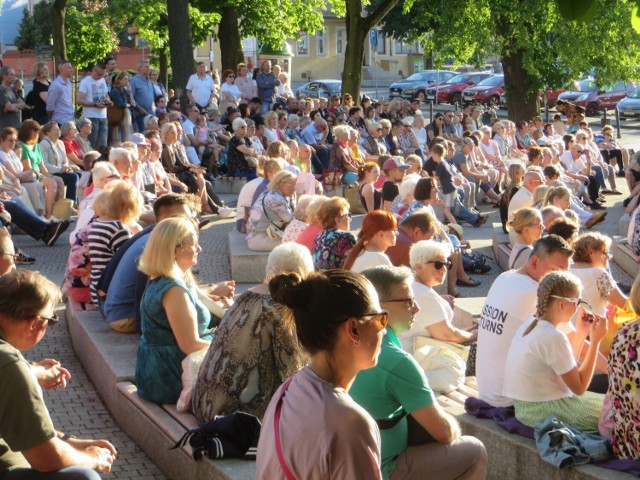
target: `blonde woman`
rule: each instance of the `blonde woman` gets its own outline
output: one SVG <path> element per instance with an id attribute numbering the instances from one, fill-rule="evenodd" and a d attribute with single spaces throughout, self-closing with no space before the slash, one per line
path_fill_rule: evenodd
<path id="1" fill-rule="evenodd" d="M 264 131 L 264 135 L 267 141 L 267 146 L 274 142 L 278 141 L 277 126 L 278 113 L 274 111 L 269 111 L 263 115 L 265 124 Z"/>
<path id="2" fill-rule="evenodd" d="M 49 118 L 46 106 L 46 104 L 48 97 L 48 91 L 51 83 L 50 78 L 50 71 L 47 63 L 43 62 L 37 62 L 34 67 L 34 71 L 35 77 L 33 81 L 33 86 L 32 91 L 34 95 L 33 106 L 33 119 L 40 123 L 42 125 L 48 122 Z"/>
<path id="3" fill-rule="evenodd" d="M 512 248 L 508 263 L 510 269 L 519 269 L 527 263 L 533 248 L 533 243 L 540 238 L 544 229 L 542 215 L 538 209 L 526 207 L 519 210 L 514 213 L 514 219 L 509 223 L 509 227 L 516 232 L 516 241 Z"/>
<path id="4" fill-rule="evenodd" d="M 182 360 L 191 353 L 208 348 L 214 335 L 211 323 L 211 314 L 198 298 L 196 286 L 191 269 L 197 264 L 198 256 L 202 250 L 198 242 L 198 234 L 196 226 L 191 220 L 183 217 L 163 219 L 154 229 L 140 259 L 140 270 L 150 276 L 140 306 L 142 336 L 138 347 L 135 377 L 139 396 L 159 404 L 176 404 L 182 389 Z"/>
<path id="5" fill-rule="evenodd" d="M 598 422 L 604 395 L 586 391 L 593 376 L 600 343 L 607 331 L 607 320 L 599 315 L 588 314 L 590 306 L 581 299 L 581 282 L 575 275 L 562 271 L 554 271 L 546 275 L 540 280 L 537 292 L 537 306 L 534 320 L 523 324 L 515 334 L 507 356 L 504 386 L 505 396 L 514 400 L 516 419 L 531 427 L 551 415 L 587 433 L 598 432 Z M 566 325 L 576 315 L 575 330 L 568 336 L 563 332 L 567 330 Z M 583 352 L 587 335 L 590 341 L 583 356 Z M 576 360 L 581 358 L 582 362 L 579 367 Z"/>

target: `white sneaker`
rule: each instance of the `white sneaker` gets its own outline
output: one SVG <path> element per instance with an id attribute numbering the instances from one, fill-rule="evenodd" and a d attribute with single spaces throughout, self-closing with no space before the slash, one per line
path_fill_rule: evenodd
<path id="1" fill-rule="evenodd" d="M 217 212 L 218 217 L 223 218 L 228 218 L 236 215 L 236 211 L 234 209 L 227 207 L 223 206 L 218 209 L 218 214 Z"/>

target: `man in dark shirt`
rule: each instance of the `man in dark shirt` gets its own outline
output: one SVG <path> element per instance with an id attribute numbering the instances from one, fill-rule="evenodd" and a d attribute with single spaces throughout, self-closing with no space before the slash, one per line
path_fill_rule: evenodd
<path id="1" fill-rule="evenodd" d="M 383 208 L 384 210 L 389 211 L 394 200 L 399 194 L 399 189 L 398 185 L 404 178 L 409 166 L 405 164 L 401 157 L 392 157 L 384 162 L 383 166 L 383 170 L 387 179 L 382 188 Z"/>
<path id="2" fill-rule="evenodd" d="M 417 242 L 423 240 L 430 240 L 435 234 L 437 220 L 430 212 L 424 209 L 420 209 L 410 215 L 399 224 L 396 244 L 384 251 L 394 266 L 405 266 L 410 267 L 409 252 L 412 245 Z"/>

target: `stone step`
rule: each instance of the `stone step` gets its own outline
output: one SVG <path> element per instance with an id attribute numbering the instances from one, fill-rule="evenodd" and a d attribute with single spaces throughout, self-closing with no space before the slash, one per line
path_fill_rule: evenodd
<path id="1" fill-rule="evenodd" d="M 617 265 L 634 279 L 640 274 L 640 264 L 638 261 L 637 257 L 633 252 L 627 242 L 625 237 L 615 236 L 613 238 L 613 260 Z"/>

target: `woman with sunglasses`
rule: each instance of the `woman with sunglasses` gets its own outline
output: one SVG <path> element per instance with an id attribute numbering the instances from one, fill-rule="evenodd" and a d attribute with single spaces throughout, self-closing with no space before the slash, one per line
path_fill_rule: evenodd
<path id="1" fill-rule="evenodd" d="M 466 331 L 453 326 L 453 309 L 451 303 L 436 292 L 434 288 L 444 283 L 448 272 L 452 266 L 451 256 L 452 252 L 448 244 L 431 240 L 424 240 L 416 243 L 412 246 L 409 254 L 410 258 L 410 264 L 415 276 L 413 287 L 415 294 L 415 300 L 420 309 L 416 316 L 416 321 L 408 331 L 399 334 L 399 338 L 407 352 L 414 353 L 414 340 L 418 337 L 425 337 L 447 342 L 462 344 L 475 341 L 477 337 L 477 330 Z"/>
<path id="2" fill-rule="evenodd" d="M 381 479 L 380 464 L 380 437 L 378 428 L 369 414 L 350 397 L 348 392 L 357 373 L 376 365 L 388 317 L 381 309 L 375 289 L 363 276 L 343 269 L 312 273 L 304 281 L 295 273 L 278 275 L 268 283 L 272 299 L 287 306 L 286 316 L 292 317 L 299 342 L 309 355 L 309 363 L 280 387 L 271 400 L 262 423 L 256 466 L 256 478 L 330 478 L 339 480 L 356 478 Z"/>
<path id="3" fill-rule="evenodd" d="M 593 313 L 604 317 L 610 305 L 623 308 L 628 299 L 620 290 L 609 271 L 610 249 L 612 243 L 610 238 L 598 232 L 587 232 L 579 236 L 572 245 L 574 249 L 573 262 L 569 270 L 580 279 L 583 287 L 582 298 L 591 305 Z"/>
<path id="4" fill-rule="evenodd" d="M 350 251 L 345 260 L 343 269 L 361 272 L 367 268 L 382 265 L 392 265 L 391 261 L 384 252 L 390 247 L 395 245 L 398 233 L 397 226 L 397 221 L 394 215 L 389 212 L 382 210 L 374 210 L 366 215 L 363 220 L 361 229 L 358 235 L 358 241 Z"/>
<path id="5" fill-rule="evenodd" d="M 220 92 L 220 100 L 219 105 L 221 110 L 225 110 L 227 105 L 231 104 L 238 105 L 242 97 L 242 93 L 238 86 L 234 84 L 236 77 L 232 69 L 225 69 L 223 73 L 224 82 L 221 87 Z"/>
<path id="6" fill-rule="evenodd" d="M 379 266 L 365 270 L 363 274 L 374 286 L 379 296 L 381 305 L 388 315 L 387 333 L 382 341 L 378 364 L 374 367 L 358 373 L 350 391 L 352 398 L 369 412 L 380 428 L 382 455 L 382 470 L 384 478 L 423 479 L 485 479 L 487 460 L 486 450 L 478 439 L 468 436 L 462 436 L 456 419 L 439 406 L 422 368 L 402 347 L 399 337 L 409 330 L 420 308 L 416 303 L 412 289 L 413 276 L 407 267 Z"/>
<path id="7" fill-rule="evenodd" d="M 337 269 L 342 268 L 346 257 L 348 253 L 356 243 L 356 237 L 349 231 L 351 219 L 350 207 L 348 201 L 341 197 L 333 197 L 322 205 L 318 213 L 318 218 L 323 229 L 316 237 L 313 244 L 312 253 L 315 269 L 320 270 Z"/>
<path id="8" fill-rule="evenodd" d="M 514 400 L 515 414 L 519 421 L 532 427 L 551 415 L 587 433 L 597 433 L 600 413 L 604 398 L 602 394 L 586 391 L 592 380 L 601 341 L 607 331 L 607 320 L 601 316 L 589 313 L 590 306 L 581 299 L 581 282 L 575 275 L 562 271 L 551 271 L 540 280 L 537 292 L 537 305 L 534 319 L 523 324 L 516 333 L 511 343 L 505 365 L 504 395 Z M 575 331 L 565 335 L 568 323 L 575 317 Z M 585 349 L 585 340 L 588 334 L 590 342 Z M 576 360 L 581 358 L 582 362 L 579 367 Z"/>

